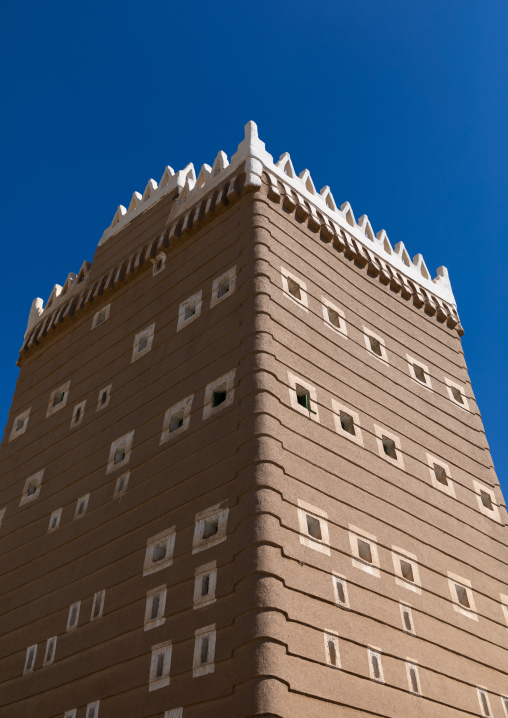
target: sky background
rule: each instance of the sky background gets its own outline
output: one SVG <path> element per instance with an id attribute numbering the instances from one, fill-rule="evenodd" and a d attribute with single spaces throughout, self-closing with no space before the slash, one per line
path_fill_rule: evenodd
<path id="1" fill-rule="evenodd" d="M 2 252 L 0 287 L 2 350 L 0 354 L 0 428 L 4 427 L 19 370 L 15 364 L 33 297 L 48 298 L 55 283 L 63 285 L 70 270 L 77 273 L 84 259 L 92 260 L 96 245 L 120 203 L 127 206 L 134 189 L 142 192 L 149 178 L 159 180 L 167 163 L 178 171 L 191 160 L 198 170 L 203 162 L 211 164 L 220 148 L 231 157 L 243 135 L 243 126 L 251 118 L 258 123 L 260 134 L 274 158 L 289 150 L 297 172 L 308 167 L 317 188 L 329 184 L 338 204 L 350 201 L 357 218 L 366 212 L 375 230 L 386 229 L 393 245 L 403 240 L 411 256 L 422 253 L 433 277 L 437 266 L 447 265 L 465 333 L 463 344 L 475 394 L 482 413 L 499 478 L 507 495 L 506 407 L 508 333 L 506 327 L 505 293 L 508 256 L 506 229 L 508 18 L 507 0 L 426 0 L 422 4 L 400 0 L 272 0 L 253 3 L 165 2 L 33 2 L 4 4 L 0 34 L 3 109 L 0 115 Z"/>

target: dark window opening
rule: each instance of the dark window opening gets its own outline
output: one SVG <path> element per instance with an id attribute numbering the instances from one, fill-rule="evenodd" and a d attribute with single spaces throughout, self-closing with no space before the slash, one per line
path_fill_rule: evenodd
<path id="1" fill-rule="evenodd" d="M 211 518 L 206 520 L 205 518 L 202 533 L 202 540 L 207 539 L 217 534 L 218 532 L 218 518 Z"/>
<path id="2" fill-rule="evenodd" d="M 486 696 L 484 692 L 480 690 L 480 696 L 481 704 L 483 712 L 486 717 L 490 717 L 491 714 L 489 708 Z"/>
<path id="3" fill-rule="evenodd" d="M 352 435 L 356 434 L 355 430 L 353 417 L 343 411 L 340 411 L 340 421 L 342 429 L 346 432 Z"/>
<path id="4" fill-rule="evenodd" d="M 79 502 L 78 507 L 78 515 L 82 515 L 85 509 L 86 504 L 86 500 L 83 500 Z"/>
<path id="5" fill-rule="evenodd" d="M 368 335 L 369 343 L 370 343 L 371 351 L 376 355 L 380 357 L 384 356 L 383 355 L 380 341 L 374 337 Z"/>
<path id="6" fill-rule="evenodd" d="M 405 625 L 406 630 L 412 632 L 413 628 L 412 627 L 411 618 L 409 612 L 410 611 L 404 610 L 403 613 L 404 627 Z"/>
<path id="7" fill-rule="evenodd" d="M 20 419 L 22 420 L 18 420 L 16 427 L 16 431 L 20 431 L 23 428 L 24 424 L 24 420 Z"/>
<path id="8" fill-rule="evenodd" d="M 201 596 L 206 596 L 209 594 L 210 586 L 210 576 L 211 575 L 207 574 L 202 577 L 201 586 Z"/>
<path id="9" fill-rule="evenodd" d="M 65 393 L 66 392 L 62 391 L 56 393 L 53 400 L 53 407 L 55 407 L 61 403 L 62 403 L 65 397 Z"/>
<path id="10" fill-rule="evenodd" d="M 288 289 L 290 294 L 295 298 L 300 301 L 302 300 L 301 289 L 299 284 L 295 281 L 289 278 L 288 279 Z"/>
<path id="11" fill-rule="evenodd" d="M 441 466 L 434 464 L 433 467 L 435 475 L 437 481 L 443 485 L 447 486 L 448 485 L 448 481 L 445 469 Z"/>
<path id="12" fill-rule="evenodd" d="M 138 348 L 138 352 L 140 352 L 147 348 L 148 342 L 148 337 L 144 336 L 139 339 Z"/>
<path id="13" fill-rule="evenodd" d="M 400 559 L 400 567 L 403 578 L 410 582 L 414 582 L 414 577 L 412 565 L 408 562 Z"/>
<path id="14" fill-rule="evenodd" d="M 425 371 L 424 370 L 421 366 L 414 364 L 413 367 L 414 372 L 416 379 L 422 383 L 427 383 Z"/>
<path id="15" fill-rule="evenodd" d="M 220 298 L 230 291 L 230 282 L 231 281 L 227 280 L 220 283 L 217 292 L 217 298 Z"/>
<path id="16" fill-rule="evenodd" d="M 194 316 L 196 312 L 196 304 L 188 304 L 185 306 L 184 315 L 184 319 L 187 320 Z"/>
<path id="17" fill-rule="evenodd" d="M 379 680 L 381 676 L 379 662 L 378 656 L 376 654 L 372 654 L 371 656 L 371 660 L 374 677 L 377 680 Z"/>
<path id="18" fill-rule="evenodd" d="M 363 561 L 367 563 L 372 564 L 373 560 L 372 556 L 371 547 L 369 543 L 360 539 L 357 539 L 358 551 L 359 556 Z"/>
<path id="19" fill-rule="evenodd" d="M 481 489 L 480 495 L 483 506 L 489 510 L 493 512 L 494 508 L 490 494 L 482 490 Z"/>
<path id="20" fill-rule="evenodd" d="M 121 477 L 118 483 L 117 493 L 118 493 L 122 492 L 124 488 L 126 483 L 126 479 L 125 477 Z"/>
<path id="21" fill-rule="evenodd" d="M 327 311 L 329 322 L 335 327 L 340 329 L 340 317 L 337 311 L 334 310 L 329 307 L 327 307 Z"/>
<path id="22" fill-rule="evenodd" d="M 103 405 L 106 403 L 108 396 L 108 390 L 106 390 L 102 392 L 101 399 L 101 405 Z"/>
<path id="23" fill-rule="evenodd" d="M 418 681 L 417 678 L 416 671 L 412 666 L 409 671 L 411 684 L 412 691 L 415 693 L 419 693 Z"/>
<path id="24" fill-rule="evenodd" d="M 75 422 L 76 424 L 79 420 L 81 416 L 81 407 L 79 407 L 76 409 L 75 416 Z"/>
<path id="25" fill-rule="evenodd" d="M 174 431 L 181 427 L 184 421 L 183 410 L 176 413 L 171 416 L 169 428 L 170 432 Z"/>
<path id="26" fill-rule="evenodd" d="M 468 596 L 468 593 L 465 587 L 456 584 L 455 586 L 458 600 L 459 604 L 468 609 L 471 608 Z"/>
<path id="27" fill-rule="evenodd" d="M 310 395 L 310 391 L 298 385 L 296 386 L 297 402 L 311 413 L 316 414 L 316 413 L 311 406 Z"/>
<path id="28" fill-rule="evenodd" d="M 384 453 L 389 457 L 396 460 L 397 458 L 397 454 L 395 444 L 393 440 L 383 435 L 382 438 L 382 442 Z"/>
<path id="29" fill-rule="evenodd" d="M 151 610 L 151 620 L 155 619 L 158 617 L 160 604 L 160 598 L 159 594 L 155 594 L 152 599 Z"/>
<path id="30" fill-rule="evenodd" d="M 45 662 L 51 662 L 53 658 L 54 652 L 54 640 L 49 640 L 47 646 L 45 660 Z"/>
<path id="31" fill-rule="evenodd" d="M 27 495 L 30 496 L 34 495 L 36 493 L 37 489 L 37 485 L 35 482 L 31 482 L 29 486 L 27 491 Z"/>
<path id="32" fill-rule="evenodd" d="M 336 666 L 337 666 L 337 653 L 335 645 L 333 641 L 328 639 L 327 644 L 330 662 L 331 665 Z"/>
<path id="33" fill-rule="evenodd" d="M 32 670 L 35 660 L 35 650 L 34 648 L 30 648 L 28 654 L 26 670 Z"/>
<path id="34" fill-rule="evenodd" d="M 161 257 L 159 257 L 156 261 L 156 271 L 158 271 L 162 269 L 164 265 L 164 259 Z"/>
<path id="35" fill-rule="evenodd" d="M 121 462 L 125 459 L 126 453 L 125 449 L 123 448 L 118 448 L 115 453 L 114 459 L 114 463 L 117 464 Z"/>
<path id="36" fill-rule="evenodd" d="M 164 657 L 165 659 L 164 653 L 159 653 L 157 657 L 156 672 L 156 678 L 160 678 L 163 676 L 164 666 Z"/>
<path id="37" fill-rule="evenodd" d="M 71 609 L 71 613 L 70 617 L 69 624 L 70 627 L 74 627 L 76 623 L 77 619 L 77 608 L 78 607 L 74 606 Z"/>
<path id="38" fill-rule="evenodd" d="M 337 579 L 336 581 L 336 585 L 337 595 L 339 603 L 344 604 L 346 603 L 346 600 L 344 588 L 342 581 L 341 581 Z"/>
<path id="39" fill-rule="evenodd" d="M 216 407 L 222 403 L 226 400 L 227 392 L 225 389 L 221 389 L 213 392 L 212 403 L 212 407 Z"/>
<path id="40" fill-rule="evenodd" d="M 206 636 L 202 638 L 201 644 L 201 648 L 200 663 L 205 665 L 208 661 L 209 640 L 210 639 Z"/>
<path id="41" fill-rule="evenodd" d="M 461 392 L 458 388 L 454 386 L 450 386 L 450 388 L 452 395 L 456 402 L 461 403 L 459 404 L 464 404 L 464 402 L 463 397 Z"/>
<path id="42" fill-rule="evenodd" d="M 322 541 L 322 535 L 320 521 L 316 518 L 308 514 L 306 516 L 308 534 L 313 538 Z"/>
<path id="43" fill-rule="evenodd" d="M 51 527 L 52 529 L 56 527 L 58 520 L 58 515 L 54 515 L 51 521 Z"/>
<path id="44" fill-rule="evenodd" d="M 153 546 L 152 553 L 152 560 L 154 563 L 162 560 L 166 557 L 167 551 L 167 543 L 166 542 L 162 543 L 158 543 Z"/>
<path id="45" fill-rule="evenodd" d="M 99 314 L 97 315 L 96 326 L 100 325 L 101 324 L 105 321 L 106 317 L 106 312 L 105 310 L 101 310 Z"/>
<path id="46" fill-rule="evenodd" d="M 100 616 L 101 610 L 102 597 L 102 593 L 95 595 L 93 612 L 93 616 L 94 618 L 98 618 Z"/>

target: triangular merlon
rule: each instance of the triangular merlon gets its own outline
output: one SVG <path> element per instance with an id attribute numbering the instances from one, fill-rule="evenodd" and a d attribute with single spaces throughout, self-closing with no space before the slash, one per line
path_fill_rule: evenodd
<path id="1" fill-rule="evenodd" d="M 353 211 L 349 202 L 346 202 L 341 205 L 340 210 L 347 222 L 350 226 L 354 227 L 356 226 L 356 222 Z"/>
<path id="2" fill-rule="evenodd" d="M 388 254 L 392 254 L 393 250 L 387 234 L 384 229 L 378 232 L 375 237 L 375 242 L 381 245 Z"/>
<path id="3" fill-rule="evenodd" d="M 363 214 L 358 221 L 358 225 L 363 231 L 368 239 L 375 242 L 375 235 L 373 231 L 372 227 L 367 215 Z"/>
<path id="4" fill-rule="evenodd" d="M 147 200 L 152 194 L 152 193 L 156 191 L 158 186 L 155 180 L 151 179 L 150 178 L 143 193 L 142 198 L 143 200 Z"/>
<path id="5" fill-rule="evenodd" d="M 117 209 L 111 224 L 111 226 L 115 226 L 122 218 L 127 212 L 127 210 L 123 205 L 119 205 Z"/>
<path id="6" fill-rule="evenodd" d="M 204 186 L 208 177 L 212 176 L 212 168 L 207 164 L 203 164 L 197 178 L 196 185 L 199 189 Z"/>
<path id="7" fill-rule="evenodd" d="M 212 176 L 216 176 L 221 170 L 223 170 L 229 166 L 229 162 L 226 153 L 220 150 L 213 163 L 212 168 Z"/>
<path id="8" fill-rule="evenodd" d="M 159 183 L 159 187 L 165 187 L 171 180 L 171 179 L 175 174 L 174 170 L 168 165 L 166 167 L 164 172 Z"/>
<path id="9" fill-rule="evenodd" d="M 62 293 L 63 294 L 67 292 L 75 283 L 77 278 L 77 274 L 70 272 L 72 273 L 69 273 L 67 278 L 63 286 Z"/>
<path id="10" fill-rule="evenodd" d="M 62 292 L 63 287 L 57 284 L 55 284 L 48 300 L 46 304 L 46 309 L 57 299 Z"/>
<path id="11" fill-rule="evenodd" d="M 411 261 L 408 253 L 403 242 L 398 242 L 394 248 L 394 253 L 399 256 L 402 261 L 407 267 L 411 267 Z"/>
<path id="12" fill-rule="evenodd" d="M 280 168 L 285 174 L 291 178 L 296 178 L 296 174 L 290 157 L 289 153 L 285 152 L 280 156 L 279 160 L 275 165 Z"/>
<path id="13" fill-rule="evenodd" d="M 430 280 L 431 278 L 423 257 L 421 254 L 417 254 L 413 259 L 413 265 L 418 268 L 422 275 L 425 279 Z"/>
<path id="14" fill-rule="evenodd" d="M 127 211 L 130 212 L 134 211 L 142 201 L 142 196 L 139 192 L 135 191 L 133 194 L 129 205 Z"/>
<path id="15" fill-rule="evenodd" d="M 324 186 L 320 191 L 320 195 L 325 202 L 329 209 L 333 211 L 339 211 L 336 204 L 329 186 Z"/>
<path id="16" fill-rule="evenodd" d="M 308 169 L 306 169 L 301 172 L 299 176 L 300 180 L 304 183 L 305 187 L 310 194 L 315 195 L 317 194 L 317 192 Z"/>

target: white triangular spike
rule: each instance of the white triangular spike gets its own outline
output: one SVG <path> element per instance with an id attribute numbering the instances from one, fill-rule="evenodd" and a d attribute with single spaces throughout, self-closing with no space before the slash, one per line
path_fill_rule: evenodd
<path id="1" fill-rule="evenodd" d="M 323 199 L 328 207 L 333 211 L 337 211 L 338 209 L 329 186 L 325 186 L 320 190 L 320 194 Z"/>
<path id="2" fill-rule="evenodd" d="M 142 200 L 142 196 L 139 192 L 135 191 L 132 196 L 131 201 L 128 207 L 127 211 L 130 212 L 134 211 Z"/>
<path id="3" fill-rule="evenodd" d="M 291 178 L 296 178 L 296 174 L 290 157 L 289 153 L 285 152 L 280 156 L 279 160 L 276 164 L 283 172 Z"/>
<path id="4" fill-rule="evenodd" d="M 56 298 L 60 297 L 59 296 L 62 292 L 62 286 L 55 284 L 48 300 L 46 304 L 46 308 L 50 306 Z"/>
<path id="5" fill-rule="evenodd" d="M 349 202 L 346 202 L 341 205 L 340 210 L 343 215 L 350 226 L 355 227 L 356 223 L 353 212 L 351 206 Z"/>
<path id="6" fill-rule="evenodd" d="M 306 188 L 309 193 L 314 195 L 318 193 L 316 190 L 308 169 L 306 169 L 301 172 L 299 176 Z"/>
<path id="7" fill-rule="evenodd" d="M 182 170 L 185 176 L 194 183 L 195 183 L 196 179 L 196 177 L 193 163 L 190 163 Z M 191 189 L 194 185 L 193 183 Z"/>
<path id="8" fill-rule="evenodd" d="M 430 275 L 427 268 L 423 257 L 421 254 L 417 254 L 412 260 L 414 265 L 419 269 L 421 273 L 424 278 L 430 280 Z"/>
<path id="9" fill-rule="evenodd" d="M 190 190 L 192 189 L 191 184 L 189 178 L 186 178 L 184 186 L 182 191 L 179 197 L 179 201 L 184 202 L 187 197 Z"/>
<path id="10" fill-rule="evenodd" d="M 42 298 L 35 298 L 32 303 L 28 319 L 26 331 L 24 336 L 26 337 L 27 334 L 37 321 L 42 314 L 44 310 L 44 304 Z"/>
<path id="11" fill-rule="evenodd" d="M 158 186 L 155 180 L 151 179 L 150 178 L 145 189 L 143 193 L 142 198 L 143 200 L 147 200 L 151 195 L 154 191 L 156 191 Z"/>
<path id="12" fill-rule="evenodd" d="M 159 187 L 164 187 L 168 184 L 175 173 L 173 169 L 169 165 L 167 165 L 159 183 Z"/>
<path id="13" fill-rule="evenodd" d="M 409 267 L 411 263 L 408 253 L 403 242 L 400 242 L 395 245 L 394 253 L 399 256 L 405 265 Z"/>
<path id="14" fill-rule="evenodd" d="M 433 279 L 433 283 L 445 286 L 451 290 L 451 284 L 449 276 L 448 270 L 445 266 L 441 266 L 437 268 L 437 276 Z"/>
<path id="15" fill-rule="evenodd" d="M 196 182 L 197 187 L 199 188 L 203 187 L 208 177 L 210 177 L 212 173 L 212 168 L 207 164 L 203 164 L 202 166 Z"/>
<path id="16" fill-rule="evenodd" d="M 375 236 L 370 222 L 367 215 L 362 215 L 358 221 L 358 225 L 364 232 L 367 238 L 374 242 Z"/>
<path id="17" fill-rule="evenodd" d="M 127 212 L 127 210 L 123 205 L 119 205 L 114 216 L 111 226 L 115 226 L 122 218 Z"/>
<path id="18" fill-rule="evenodd" d="M 386 252 L 389 254 L 392 254 L 393 250 L 387 234 L 384 229 L 378 232 L 375 239 L 376 243 L 381 244 Z"/>
<path id="19" fill-rule="evenodd" d="M 226 153 L 220 150 L 216 157 L 212 166 L 212 176 L 216 176 L 219 172 L 229 166 L 229 162 Z"/>

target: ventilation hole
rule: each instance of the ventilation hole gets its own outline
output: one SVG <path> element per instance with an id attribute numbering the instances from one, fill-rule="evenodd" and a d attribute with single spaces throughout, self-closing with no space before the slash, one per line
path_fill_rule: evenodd
<path id="1" fill-rule="evenodd" d="M 367 563 L 372 564 L 372 556 L 371 547 L 369 543 L 361 539 L 357 539 L 358 550 L 358 554 L 361 560 Z"/>
<path id="2" fill-rule="evenodd" d="M 344 411 L 340 411 L 340 421 L 342 429 L 346 432 L 352 435 L 356 434 L 354 425 L 354 421 L 352 417 Z"/>
<path id="3" fill-rule="evenodd" d="M 316 518 L 308 514 L 306 515 L 307 527 L 308 533 L 311 537 L 320 541 L 322 540 L 322 535 L 320 521 Z"/>

